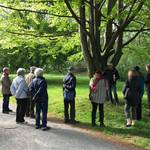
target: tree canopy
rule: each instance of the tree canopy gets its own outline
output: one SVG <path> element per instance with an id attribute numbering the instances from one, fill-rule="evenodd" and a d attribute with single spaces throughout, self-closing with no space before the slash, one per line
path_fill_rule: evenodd
<path id="1" fill-rule="evenodd" d="M 105 68 L 108 62 L 112 62 L 116 66 L 120 60 L 125 49 L 141 34 L 149 34 L 150 6 L 148 0 L 71 0 L 0 0 L 0 31 L 1 37 L 0 44 L 1 66 L 8 66 L 14 69 L 21 66 L 26 67 L 33 65 L 39 66 L 48 69 L 52 68 L 55 70 L 61 71 L 68 63 L 74 62 L 78 62 L 84 59 L 86 63 L 90 75 L 92 75 L 95 70 Z M 144 49 L 140 50 L 144 53 Z"/>

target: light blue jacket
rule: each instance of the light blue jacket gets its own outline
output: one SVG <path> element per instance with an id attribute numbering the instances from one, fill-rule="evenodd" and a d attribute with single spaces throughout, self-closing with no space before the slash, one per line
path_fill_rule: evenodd
<path id="1" fill-rule="evenodd" d="M 28 98 L 28 94 L 27 96 L 28 90 L 28 86 L 26 82 L 24 77 L 22 76 L 17 76 L 13 81 L 11 87 L 10 88 L 12 95 L 13 95 L 18 99 L 23 99 Z"/>

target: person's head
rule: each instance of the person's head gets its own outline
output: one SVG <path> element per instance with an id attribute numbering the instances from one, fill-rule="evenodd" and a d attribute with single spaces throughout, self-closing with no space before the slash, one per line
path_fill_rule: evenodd
<path id="1" fill-rule="evenodd" d="M 3 69 L 3 73 L 7 75 L 11 74 L 10 73 L 10 69 L 8 67 L 4 67 Z"/>
<path id="2" fill-rule="evenodd" d="M 133 69 L 138 72 L 140 71 L 140 67 L 139 66 L 135 66 Z"/>
<path id="3" fill-rule="evenodd" d="M 133 77 L 138 76 L 138 74 L 136 70 L 129 70 L 128 73 L 128 78 L 132 78 Z"/>
<path id="4" fill-rule="evenodd" d="M 74 67 L 70 66 L 68 69 L 68 73 L 74 73 L 75 70 Z"/>
<path id="5" fill-rule="evenodd" d="M 102 76 L 102 72 L 99 70 L 97 70 L 94 75 L 95 78 L 100 78 Z"/>
<path id="6" fill-rule="evenodd" d="M 37 67 L 33 66 L 31 67 L 30 68 L 30 73 L 34 73 L 34 72 L 36 68 Z"/>
<path id="7" fill-rule="evenodd" d="M 43 77 L 43 74 L 44 72 L 42 68 L 36 68 L 34 72 L 35 76 L 38 77 Z"/>
<path id="8" fill-rule="evenodd" d="M 150 64 L 147 64 L 146 67 L 146 71 L 149 72 L 150 72 Z"/>
<path id="9" fill-rule="evenodd" d="M 25 76 L 26 70 L 23 68 L 19 68 L 17 71 L 17 75 L 20 76 Z"/>

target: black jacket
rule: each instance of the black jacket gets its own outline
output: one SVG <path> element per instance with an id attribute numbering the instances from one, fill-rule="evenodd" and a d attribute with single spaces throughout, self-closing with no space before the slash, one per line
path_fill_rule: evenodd
<path id="1" fill-rule="evenodd" d="M 126 103 L 131 105 L 134 106 L 138 105 L 139 104 L 142 91 L 141 82 L 139 79 L 139 77 L 135 77 L 137 76 L 133 77 L 127 80 L 125 83 L 123 91 L 124 96 L 126 100 Z"/>
<path id="2" fill-rule="evenodd" d="M 39 102 L 47 102 L 48 100 L 47 85 L 46 81 L 44 77 L 35 77 L 32 82 L 29 88 L 30 91 L 32 95 L 34 101 Z"/>
<path id="3" fill-rule="evenodd" d="M 106 80 L 107 79 L 109 83 L 110 84 L 116 84 L 116 82 L 120 77 L 119 73 L 116 68 L 111 68 L 113 69 L 109 69 L 105 70 L 104 74 L 103 74 Z M 114 77 L 115 75 L 115 79 L 114 81 Z"/>

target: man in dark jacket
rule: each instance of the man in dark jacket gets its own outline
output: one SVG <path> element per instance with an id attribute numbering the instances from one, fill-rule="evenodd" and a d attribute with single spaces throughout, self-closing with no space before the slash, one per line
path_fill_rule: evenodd
<path id="1" fill-rule="evenodd" d="M 47 126 L 47 119 L 48 103 L 48 97 L 47 88 L 47 84 L 44 77 L 43 76 L 43 69 L 39 68 L 38 67 L 35 71 L 35 77 L 32 82 L 30 86 L 30 91 L 33 97 L 33 100 L 36 104 L 36 129 L 39 129 L 41 127 L 40 122 L 40 113 L 42 110 L 42 130 L 46 130 L 50 128 L 48 127 Z"/>
<path id="2" fill-rule="evenodd" d="M 79 122 L 75 120 L 75 103 L 76 89 L 75 91 L 76 85 L 76 78 L 74 74 L 74 69 L 73 67 L 69 67 L 68 70 L 68 72 L 63 81 L 63 87 L 64 103 L 64 122 L 67 123 L 77 123 Z M 69 118 L 69 113 L 68 111 L 70 105 L 70 116 Z"/>
<path id="3" fill-rule="evenodd" d="M 115 102 L 116 105 L 120 104 L 119 103 L 117 92 L 116 85 L 117 80 L 120 78 L 119 74 L 117 70 L 112 64 L 108 64 L 107 67 L 107 68 L 104 73 L 104 76 L 108 81 L 109 88 L 108 93 L 108 97 L 112 104 Z M 114 94 L 114 99 L 113 97 Z M 113 92 L 113 96 L 112 94 Z"/>

